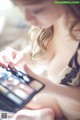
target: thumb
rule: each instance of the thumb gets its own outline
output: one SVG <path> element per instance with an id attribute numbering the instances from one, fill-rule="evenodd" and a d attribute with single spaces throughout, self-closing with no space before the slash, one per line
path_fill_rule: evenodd
<path id="1" fill-rule="evenodd" d="M 24 65 L 24 69 L 27 74 L 33 78 L 34 78 L 49 86 L 49 83 L 51 85 L 50 88 L 52 86 L 53 87 L 51 82 L 45 78 L 37 74 L 33 73 L 33 71 L 31 71 L 31 70 L 25 63 Z"/>
<path id="2" fill-rule="evenodd" d="M 9 62 L 9 64 L 13 69 L 14 67 L 15 66 L 21 64 L 22 64 L 23 60 L 24 60 L 24 56 L 23 56 L 22 52 L 18 52 L 13 60 Z"/>

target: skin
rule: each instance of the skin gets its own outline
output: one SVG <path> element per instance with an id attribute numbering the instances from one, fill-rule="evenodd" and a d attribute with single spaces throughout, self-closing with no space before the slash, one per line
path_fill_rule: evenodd
<path id="1" fill-rule="evenodd" d="M 36 4 L 32 5 L 34 4 L 30 5 L 25 6 L 27 5 L 25 5 L 21 6 L 23 5 L 19 5 L 20 8 L 24 14 L 26 21 L 31 25 L 32 25 L 43 28 L 47 28 L 51 26 L 52 24 L 53 26 L 53 20 L 55 23 L 57 19 L 58 21 L 59 16 L 60 18 L 63 13 L 64 13 L 61 6 L 60 7 L 56 5 L 53 5 L 52 1 L 48 2 L 50 1 L 45 1 L 47 2 L 43 2 L 39 4 L 35 5 Z M 58 14 L 55 14 L 56 10 L 60 10 Z M 54 13 L 54 16 L 52 20 L 51 17 L 52 16 L 53 16 Z M 47 18 L 47 22 L 46 20 Z"/>
<path id="2" fill-rule="evenodd" d="M 27 22 L 28 23 L 36 27 L 45 28 L 47 28 L 53 25 L 54 27 L 54 35 L 51 41 L 50 40 L 47 46 L 47 48 L 48 56 L 43 60 L 41 62 L 42 65 L 36 65 L 36 70 L 39 70 L 41 66 L 42 70 L 42 73 L 45 69 L 47 72 L 47 78 L 42 77 L 33 73 L 34 71 L 35 65 L 31 60 L 31 48 L 30 46 L 26 48 L 22 51 L 18 52 L 10 48 L 7 49 L 1 52 L 0 57 L 1 55 L 1 60 L 0 65 L 3 66 L 7 67 L 7 61 L 11 66 L 15 66 L 12 64 L 18 65 L 22 63 L 26 63 L 27 65 L 28 66 L 24 66 L 25 71 L 30 75 L 35 78 L 45 83 L 46 85 L 45 89 L 41 91 L 38 95 L 35 96 L 31 102 L 26 106 L 30 108 L 31 109 L 35 109 L 31 111 L 34 112 L 35 110 L 35 114 L 32 119 L 35 120 L 36 120 L 36 109 L 40 110 L 40 120 L 43 120 L 41 119 L 45 118 L 45 120 L 54 120 L 52 119 L 56 116 L 59 117 L 59 118 L 63 116 L 63 114 L 60 109 L 60 104 L 61 106 L 63 102 L 64 107 L 69 109 L 72 110 L 80 111 L 80 88 L 78 87 L 71 87 L 63 85 L 55 84 L 54 82 L 56 77 L 60 72 L 62 70 L 67 66 L 71 58 L 75 52 L 77 48 L 79 42 L 75 40 L 72 39 L 69 33 L 69 28 L 71 24 L 74 20 L 74 16 L 65 8 L 61 5 L 56 5 L 52 4 L 52 0 L 43 1 L 45 2 L 38 4 L 21 5 L 19 2 L 18 6 L 24 14 Z M 18 112 L 14 117 L 15 119 L 19 120 L 25 117 L 28 119 L 29 119 L 28 112 L 29 112 L 26 107 L 25 115 L 23 111 Z M 44 117 L 48 114 L 46 113 L 50 113 L 51 118 L 46 118 Z M 6 56 L 6 51 L 11 51 L 9 55 L 10 56 Z M 42 109 L 44 108 L 51 108 L 47 110 L 46 111 Z M 44 61 L 44 65 L 42 64 Z M 70 116 L 73 117 L 73 116 L 74 115 Z M 67 22 L 68 24 L 65 23 Z M 68 21 L 67 19 L 68 17 Z M 59 106 L 58 104 L 59 102 Z"/>

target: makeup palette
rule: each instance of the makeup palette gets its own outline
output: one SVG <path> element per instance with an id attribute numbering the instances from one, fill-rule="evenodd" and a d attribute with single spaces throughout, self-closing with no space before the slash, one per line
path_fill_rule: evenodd
<path id="1" fill-rule="evenodd" d="M 3 110 L 11 112 L 16 112 L 26 105 L 34 96 L 36 94 L 44 88 L 46 86 L 43 83 L 31 77 L 24 72 L 23 72 L 20 70 L 16 68 L 13 69 L 9 67 L 7 69 L 3 68 L 0 67 L 0 109 Z"/>

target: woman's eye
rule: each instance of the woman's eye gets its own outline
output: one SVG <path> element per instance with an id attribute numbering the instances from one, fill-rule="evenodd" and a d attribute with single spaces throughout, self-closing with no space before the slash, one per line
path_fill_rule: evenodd
<path id="1" fill-rule="evenodd" d="M 33 11 L 36 15 L 37 14 L 44 11 L 44 8 L 41 9 Z"/>

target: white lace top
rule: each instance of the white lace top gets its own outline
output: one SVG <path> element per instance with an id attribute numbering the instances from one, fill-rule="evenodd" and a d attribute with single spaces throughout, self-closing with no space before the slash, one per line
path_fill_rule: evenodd
<path id="1" fill-rule="evenodd" d="M 78 47 L 75 54 L 74 54 L 69 63 L 67 67 L 66 67 L 60 72 L 56 78 L 56 80 L 55 80 L 57 83 L 71 86 L 80 86 L 80 42 L 78 46 Z"/>

